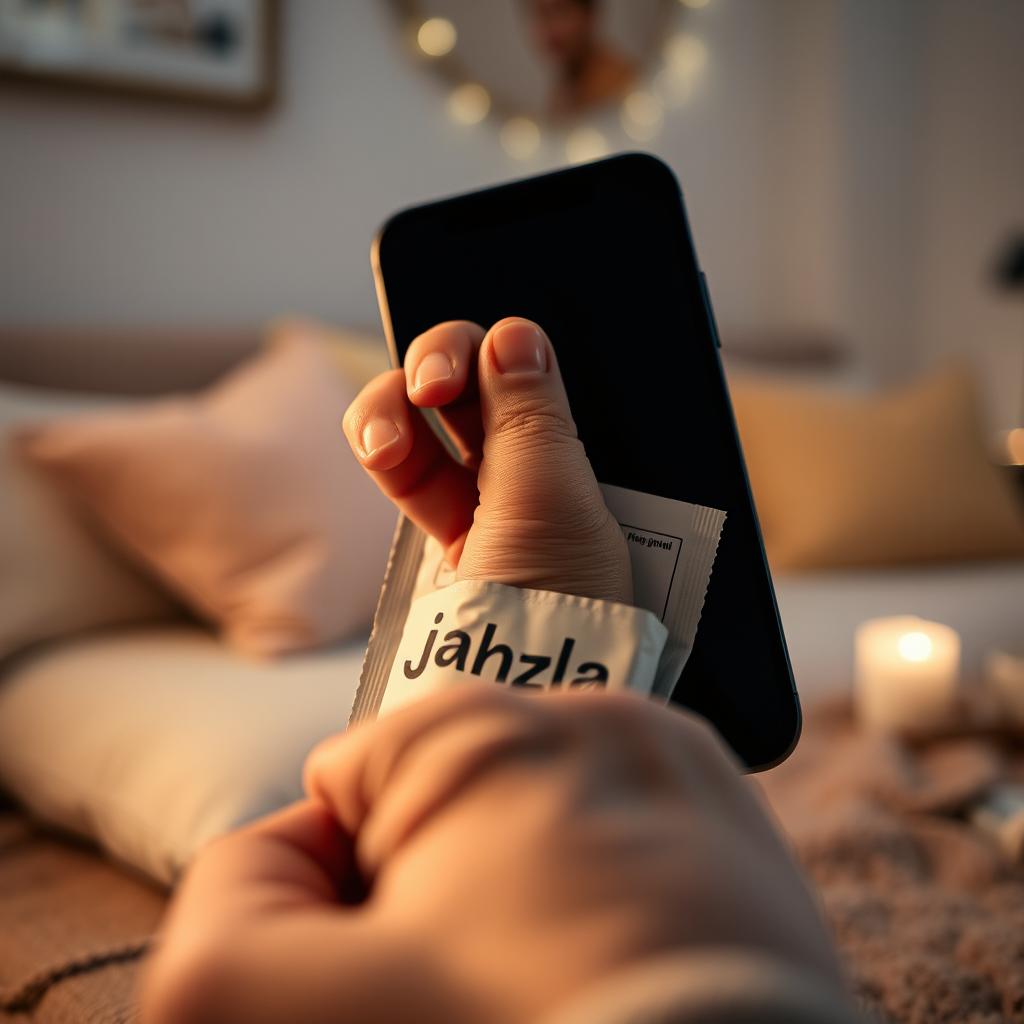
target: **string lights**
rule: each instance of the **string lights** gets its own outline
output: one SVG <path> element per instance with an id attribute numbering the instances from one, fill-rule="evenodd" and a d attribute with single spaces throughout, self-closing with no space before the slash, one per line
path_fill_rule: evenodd
<path id="1" fill-rule="evenodd" d="M 449 19 L 438 17 L 433 17 L 424 21 L 419 27 L 416 38 L 418 47 L 426 57 L 436 58 L 445 56 L 453 50 L 457 41 L 457 32 L 453 23 Z"/>
<path id="2" fill-rule="evenodd" d="M 449 119 L 463 128 L 473 128 L 491 120 L 498 120 L 498 141 L 507 155 L 516 161 L 530 161 L 551 143 L 561 143 L 565 159 L 572 163 L 595 159 L 611 152 L 618 131 L 634 142 L 648 143 L 657 138 L 664 126 L 667 110 L 689 102 L 697 84 L 706 71 L 709 59 L 706 43 L 691 31 L 679 29 L 669 34 L 658 60 L 643 85 L 629 92 L 618 104 L 618 119 L 601 119 L 599 126 L 588 121 L 566 130 L 546 129 L 534 118 L 521 113 L 500 114 L 488 89 L 478 81 L 461 81 L 449 93 L 446 108 Z M 458 26 L 450 18 L 430 17 L 419 23 L 415 33 L 416 46 L 423 57 L 433 60 L 458 55 Z M 707 7 L 711 0 L 678 0 L 680 6 L 691 12 Z"/>

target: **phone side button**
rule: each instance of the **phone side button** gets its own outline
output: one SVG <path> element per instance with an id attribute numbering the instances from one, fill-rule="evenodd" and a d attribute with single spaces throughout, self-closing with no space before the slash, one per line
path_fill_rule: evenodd
<path id="1" fill-rule="evenodd" d="M 707 318 L 715 346 L 721 350 L 721 344 L 716 322 L 712 306 L 705 273 L 702 270 L 699 274 L 702 294 Z"/>

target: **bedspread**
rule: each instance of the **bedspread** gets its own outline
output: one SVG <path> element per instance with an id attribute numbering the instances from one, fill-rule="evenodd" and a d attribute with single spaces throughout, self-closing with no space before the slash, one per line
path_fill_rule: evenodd
<path id="1" fill-rule="evenodd" d="M 757 780 L 817 888 L 863 1006 L 882 1020 L 921 1024 L 1024 1021 L 1024 870 L 990 837 L 968 822 L 969 809 L 992 785 L 1002 781 L 1024 781 L 1024 746 L 1003 735 L 954 736 L 913 747 L 857 730 L 844 700 L 817 706 L 807 715 L 803 740 L 789 761 Z"/>

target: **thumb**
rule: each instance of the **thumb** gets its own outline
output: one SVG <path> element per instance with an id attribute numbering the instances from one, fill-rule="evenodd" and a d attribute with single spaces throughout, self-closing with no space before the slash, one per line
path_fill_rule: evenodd
<path id="1" fill-rule="evenodd" d="M 479 503 L 459 574 L 618 600 L 630 600 L 629 564 L 620 530 L 609 513 L 576 430 L 553 348 L 540 326 L 522 318 L 508 318 L 495 324 L 483 339 L 478 357 L 478 378 L 484 442 L 478 477 Z"/>
<path id="2" fill-rule="evenodd" d="M 553 348 L 544 331 L 532 321 L 513 317 L 498 322 L 487 334 L 482 342 L 478 363 L 481 410 L 485 437 L 496 443 L 492 448 L 509 443 L 540 447 L 550 444 L 576 440 L 577 433 Z"/>

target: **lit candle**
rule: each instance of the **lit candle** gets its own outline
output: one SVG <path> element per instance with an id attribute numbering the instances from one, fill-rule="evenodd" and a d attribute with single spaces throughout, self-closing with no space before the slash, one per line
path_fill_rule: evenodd
<path id="1" fill-rule="evenodd" d="M 951 627 L 910 616 L 869 620 L 858 627 L 855 640 L 855 704 L 860 721 L 870 728 L 904 734 L 920 734 L 952 724 L 957 704 L 961 638 Z"/>

